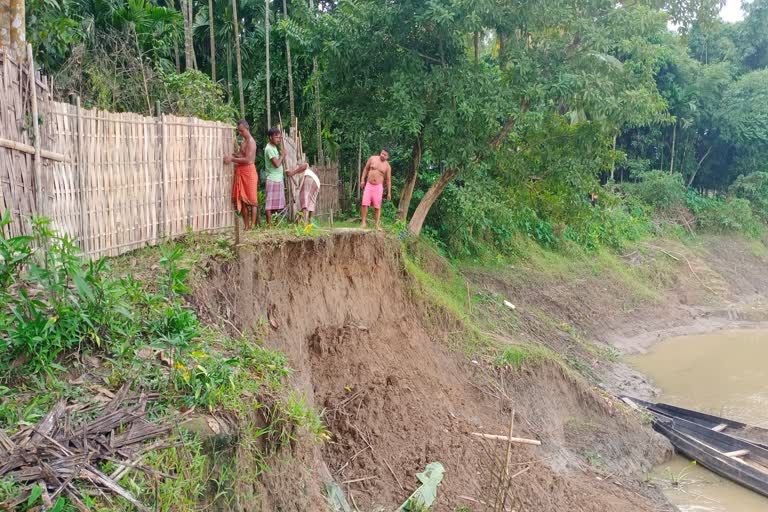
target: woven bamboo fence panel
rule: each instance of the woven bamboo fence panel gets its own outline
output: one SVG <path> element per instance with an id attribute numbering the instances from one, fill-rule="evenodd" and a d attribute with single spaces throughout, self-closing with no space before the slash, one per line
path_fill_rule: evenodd
<path id="1" fill-rule="evenodd" d="M 139 248 L 164 242 L 189 232 L 216 231 L 231 228 L 235 219 L 231 202 L 233 166 L 223 164 L 223 156 L 235 150 L 234 127 L 228 124 L 172 116 L 148 117 L 130 113 L 115 113 L 81 108 L 79 102 L 72 104 L 53 101 L 46 77 L 35 77 L 35 96 L 38 106 L 39 145 L 34 137 L 28 65 L 21 66 L 0 50 L 0 214 L 8 210 L 11 215 L 11 223 L 3 229 L 6 237 L 31 234 L 31 216 L 50 217 L 53 229 L 74 238 L 88 257 L 115 256 Z M 338 164 L 314 168 L 322 181 L 316 215 L 331 219 L 339 207 Z M 283 140 L 288 154 L 287 168 L 293 168 L 300 161 L 305 161 L 299 131 L 293 127 Z M 38 146 L 41 153 L 40 184 L 35 181 L 35 151 Z"/>
<path id="2" fill-rule="evenodd" d="M 53 228 L 72 237 L 89 257 L 114 256 L 145 246 L 157 244 L 188 232 L 221 230 L 233 226 L 234 219 L 230 196 L 233 168 L 223 164 L 223 156 L 234 150 L 234 126 L 226 124 L 171 116 L 149 117 L 128 113 L 113 113 L 52 101 L 45 80 L 37 79 L 37 101 L 43 164 L 40 184 L 34 181 L 31 128 L 29 76 L 17 63 L 0 52 L 0 138 L 4 141 L 0 148 L 0 209 L 11 212 L 12 223 L 4 229 L 7 237 L 31 233 L 30 218 L 35 215 L 50 217 Z"/>
<path id="3" fill-rule="evenodd" d="M 0 215 L 10 211 L 12 223 L 3 230 L 9 236 L 17 236 L 28 233 L 31 228 L 30 217 L 35 211 L 35 188 L 33 168 L 33 158 L 31 154 L 0 145 Z M 19 65 L 12 57 L 0 50 L 0 139 L 11 141 L 30 147 L 33 143 L 30 108 L 28 102 L 30 87 L 28 67 Z M 36 77 L 35 82 L 40 109 L 49 102 L 50 94 L 46 83 Z"/>
<path id="4" fill-rule="evenodd" d="M 315 170 L 321 182 L 321 189 L 318 197 L 317 210 L 317 215 L 329 220 L 333 219 L 334 214 L 338 215 L 339 211 L 339 199 L 341 183 L 339 179 L 339 167 L 338 163 L 330 163 L 324 166 L 317 166 Z"/>

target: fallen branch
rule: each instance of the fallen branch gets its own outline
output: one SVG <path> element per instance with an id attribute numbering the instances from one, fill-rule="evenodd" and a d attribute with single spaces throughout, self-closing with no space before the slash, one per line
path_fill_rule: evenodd
<path id="1" fill-rule="evenodd" d="M 493 440 L 516 443 L 521 444 L 525 444 L 539 446 L 542 444 L 540 440 L 521 438 L 506 436 L 472 432 L 471 435 L 486 439 Z"/>
<path id="2" fill-rule="evenodd" d="M 376 476 L 369 476 L 371 477 L 366 477 L 360 478 L 344 481 L 340 484 L 343 485 L 371 480 L 377 478 Z"/>

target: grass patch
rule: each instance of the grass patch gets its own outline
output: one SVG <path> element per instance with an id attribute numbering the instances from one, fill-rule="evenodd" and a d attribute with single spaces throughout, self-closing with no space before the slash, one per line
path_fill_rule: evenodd
<path id="1" fill-rule="evenodd" d="M 527 344 L 525 345 L 519 345 L 509 346 L 501 350 L 493 363 L 498 367 L 504 367 L 514 371 L 518 371 L 524 368 L 537 365 L 546 360 L 551 360 L 555 358 L 553 353 L 544 347 L 539 345 Z"/>

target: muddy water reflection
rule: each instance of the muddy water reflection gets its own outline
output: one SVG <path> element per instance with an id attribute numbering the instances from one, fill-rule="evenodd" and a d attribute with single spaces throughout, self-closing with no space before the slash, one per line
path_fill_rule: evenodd
<path id="1" fill-rule="evenodd" d="M 768 428 L 768 330 L 742 330 L 667 339 L 655 346 L 650 353 L 629 358 L 630 364 L 650 377 L 662 391 L 659 401 L 735 419 Z M 700 467 L 692 466 L 687 459 L 676 458 L 656 470 L 655 476 L 663 487 L 669 487 L 667 495 L 683 512 L 749 512 L 768 511 L 768 499 L 721 478 Z M 682 475 L 685 482 L 677 489 L 669 483 Z"/>

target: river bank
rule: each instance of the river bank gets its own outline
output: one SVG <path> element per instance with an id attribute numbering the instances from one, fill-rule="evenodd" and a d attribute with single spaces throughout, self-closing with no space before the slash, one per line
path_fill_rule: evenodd
<path id="1" fill-rule="evenodd" d="M 594 342 L 611 352 L 607 358 L 595 357 L 589 361 L 599 381 L 613 392 L 651 396 L 655 391 L 649 380 L 619 361 L 619 356 L 646 352 L 654 343 L 673 336 L 704 333 L 726 329 L 765 328 L 768 324 L 768 251 L 763 241 L 733 237 L 708 235 L 685 241 L 662 239 L 646 241 L 621 254 L 609 253 L 555 255 L 533 248 L 526 259 L 511 267 L 488 269 L 466 268 L 463 273 L 469 281 L 487 292 L 503 295 L 516 304 L 519 321 L 515 333 L 519 338 L 545 344 L 560 353 L 569 354 L 586 341 Z"/>
<path id="2" fill-rule="evenodd" d="M 184 302 L 200 323 L 230 342 L 221 355 L 267 351 L 280 359 L 280 401 L 267 386 L 259 394 L 216 383 L 233 396 L 210 410 L 211 418 L 230 421 L 232 446 L 200 455 L 201 465 L 225 475 L 234 510 L 326 510 L 329 490 L 338 488 L 358 510 L 395 509 L 417 486 L 416 474 L 436 460 L 447 470 L 434 511 L 478 511 L 505 492 L 513 509 L 558 512 L 562 510 L 645 512 L 673 509 L 647 475 L 672 454 L 670 444 L 653 432 L 647 420 L 613 398 L 610 393 L 653 394 L 649 379 L 622 362 L 623 355 L 639 348 L 610 342 L 708 319 L 719 322 L 760 320 L 768 279 L 759 272 L 768 255 L 763 244 L 739 239 L 711 238 L 685 242 L 652 240 L 621 253 L 547 252 L 532 244 L 512 265 L 475 267 L 445 261 L 431 245 L 415 240 L 401 242 L 388 234 L 349 229 L 299 235 L 293 231 L 249 233 L 235 250 L 213 237 L 189 237 L 179 247 L 189 255 L 177 264 L 192 267 Z M 117 275 L 129 273 L 151 287 L 163 265 L 168 266 L 168 248 L 150 248 L 113 260 Z M 505 434 L 514 418 L 514 435 L 542 442 L 540 446 L 517 445 L 508 457 L 517 474 L 504 491 L 497 480 L 505 445 L 478 440 L 472 433 Z M 148 365 L 146 352 L 127 350 L 102 364 L 109 375 L 113 366 Z M 276 419 L 283 425 L 278 443 L 263 427 Z M 188 482 L 204 489 L 212 484 L 195 478 Z M 193 498 L 200 504 L 215 498 L 199 493 Z M 199 354 L 203 339 L 194 339 L 192 354 Z M 712 254 L 714 247 L 731 246 L 723 255 Z M 233 404 L 255 414 L 233 414 Z M 73 383 L 82 370 L 71 368 Z M 265 371 L 248 367 L 263 379 Z"/>

